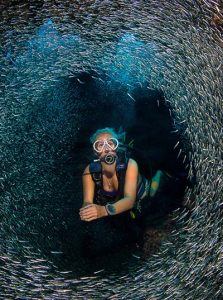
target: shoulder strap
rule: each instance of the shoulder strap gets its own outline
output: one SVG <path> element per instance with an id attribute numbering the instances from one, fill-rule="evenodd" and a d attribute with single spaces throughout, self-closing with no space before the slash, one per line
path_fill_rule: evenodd
<path id="1" fill-rule="evenodd" d="M 91 162 L 89 166 L 89 170 L 92 178 L 93 180 L 96 184 L 96 186 L 99 181 L 101 182 L 102 178 L 102 170 L 101 163 L 99 162 Z"/>
<path id="2" fill-rule="evenodd" d="M 95 189 L 94 202 L 98 204 L 100 204 L 100 192 L 103 187 L 101 186 L 103 185 L 102 180 L 102 170 L 101 163 L 98 161 L 90 163 L 89 168 L 89 169 L 92 179 L 95 183 Z"/>
<path id="3" fill-rule="evenodd" d="M 118 160 L 116 166 L 116 172 L 118 179 L 119 184 L 118 189 L 118 198 L 123 197 L 124 193 L 125 177 L 129 159 L 127 159 L 123 162 L 122 162 Z"/>
<path id="4" fill-rule="evenodd" d="M 117 161 L 116 168 L 116 172 L 122 172 L 127 169 L 128 163 L 128 161 L 124 162 Z"/>

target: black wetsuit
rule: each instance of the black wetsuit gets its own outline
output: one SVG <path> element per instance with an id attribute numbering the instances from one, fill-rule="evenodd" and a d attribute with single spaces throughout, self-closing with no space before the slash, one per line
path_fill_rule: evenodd
<path id="1" fill-rule="evenodd" d="M 90 255 L 96 255 L 113 250 L 130 242 L 138 240 L 141 232 L 131 215 L 129 210 L 120 214 L 94 220 L 90 222 L 84 222 L 85 232 L 83 247 L 83 253 Z M 118 191 L 106 191 L 103 189 L 102 170 L 100 162 L 94 162 L 90 164 L 89 168 L 92 178 L 95 183 L 95 188 L 94 203 L 96 204 L 103 205 L 117 201 L 124 196 L 124 190 L 125 176 L 128 163 L 128 159 L 125 163 L 117 161 L 116 166 L 116 172 L 118 180 Z M 145 190 L 146 179 L 139 175 L 138 182 L 137 195 L 142 196 Z"/>
<path id="2" fill-rule="evenodd" d="M 99 219 L 89 222 L 83 222 L 86 229 L 85 234 L 86 232 L 84 247 L 88 254 L 93 254 L 104 253 L 128 243 L 131 241 L 139 240 L 141 238 L 142 230 L 147 227 L 147 226 L 158 222 L 178 205 L 178 199 L 175 204 L 175 198 L 172 191 L 176 194 L 176 191 L 179 187 L 178 178 L 167 175 L 161 171 L 156 171 L 161 173 L 160 179 L 157 183 L 155 180 L 155 176 L 149 180 L 140 175 L 138 176 L 137 193 L 135 204 L 132 210 L 124 212 L 120 214 Z M 116 166 L 116 172 L 118 180 L 118 191 L 110 192 L 104 190 L 103 187 L 102 170 L 100 162 L 93 162 L 90 166 L 90 172 L 95 183 L 94 204 L 104 205 L 109 202 L 113 203 L 124 197 L 124 192 L 125 176 L 128 163 L 128 160 L 123 162 L 117 161 Z M 157 187 L 155 191 L 155 195 L 151 196 L 150 192 L 153 187 L 153 183 L 156 183 Z"/>

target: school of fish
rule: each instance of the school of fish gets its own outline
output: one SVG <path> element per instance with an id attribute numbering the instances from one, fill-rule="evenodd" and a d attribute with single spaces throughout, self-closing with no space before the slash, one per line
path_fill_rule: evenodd
<path id="1" fill-rule="evenodd" d="M 177 0 L 157 1 L 91 0 L 87 1 L 69 0 L 56 0 L 1 1 L 0 8 L 1 47 L 0 56 L 0 147 L 1 163 L 0 186 L 0 299 L 45 299 L 49 300 L 92 299 L 151 299 L 219 300 L 223 298 L 223 245 L 222 240 L 223 174 L 223 113 L 223 64 L 223 9 L 222 2 L 217 0 Z M 162 244 L 159 250 L 146 261 L 136 260 L 135 264 L 120 270 L 119 274 L 104 274 L 102 269 L 88 276 L 77 276 L 69 270 L 60 270 L 46 255 L 48 249 L 59 260 L 62 254 L 58 238 L 62 224 L 65 228 L 66 209 L 61 203 L 69 203 L 67 195 L 80 198 L 80 181 L 73 185 L 74 178 L 69 163 L 71 150 L 79 129 L 87 121 L 86 117 L 88 101 L 86 95 L 82 95 L 82 102 L 73 100 L 73 96 L 79 89 L 71 83 L 74 79 L 80 86 L 85 82 L 75 74 L 93 71 L 99 87 L 103 82 L 105 74 L 126 86 L 126 108 L 136 101 L 131 93 L 131 85 L 141 85 L 148 81 L 148 88 L 162 90 L 170 107 L 175 129 L 186 143 L 190 143 L 189 160 L 189 179 L 196 175 L 196 186 L 186 189 L 184 209 L 174 211 L 173 217 L 178 226 Z M 179 158 L 186 162 L 184 151 L 177 145 Z M 128 73 L 121 71 L 128 63 Z"/>

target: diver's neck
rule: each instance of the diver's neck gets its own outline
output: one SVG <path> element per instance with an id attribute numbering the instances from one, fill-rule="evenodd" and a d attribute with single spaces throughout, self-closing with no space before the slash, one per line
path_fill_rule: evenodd
<path id="1" fill-rule="evenodd" d="M 105 162 L 101 162 L 102 166 L 102 170 L 104 174 L 110 176 L 114 174 L 116 170 L 116 162 L 115 162 L 112 164 L 106 164 Z"/>

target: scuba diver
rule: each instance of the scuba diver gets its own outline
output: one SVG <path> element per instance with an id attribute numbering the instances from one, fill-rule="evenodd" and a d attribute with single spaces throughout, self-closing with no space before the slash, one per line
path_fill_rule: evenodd
<path id="1" fill-rule="evenodd" d="M 86 227 L 83 251 L 89 254 L 87 249 L 94 248 L 93 253 L 102 252 L 120 245 L 131 240 L 136 241 L 142 232 L 138 225 L 147 214 L 147 212 L 150 207 L 150 199 L 154 197 L 158 188 L 162 172 L 158 170 L 153 178 L 149 180 L 140 174 L 137 162 L 133 159 L 129 157 L 128 148 L 124 143 L 125 133 L 117 133 L 113 128 L 104 128 L 96 131 L 92 136 L 90 140 L 93 145 L 93 151 L 97 158 L 86 167 L 83 173 L 83 205 L 79 212 L 81 221 L 84 221 Z"/>

